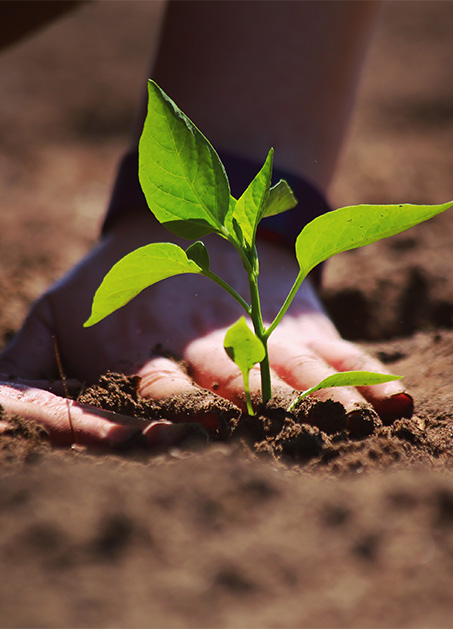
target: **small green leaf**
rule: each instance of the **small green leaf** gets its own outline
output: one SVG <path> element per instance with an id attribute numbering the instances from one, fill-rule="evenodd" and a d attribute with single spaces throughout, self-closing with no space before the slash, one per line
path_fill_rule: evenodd
<path id="1" fill-rule="evenodd" d="M 266 353 L 266 349 L 261 341 L 250 329 L 246 323 L 245 317 L 241 317 L 238 321 L 229 328 L 225 336 L 224 343 L 224 347 L 226 352 L 239 368 L 243 376 L 244 390 L 248 414 L 254 416 L 254 414 L 249 385 L 249 373 L 254 365 L 264 360 Z"/>
<path id="2" fill-rule="evenodd" d="M 299 402 L 301 400 L 311 394 L 319 390 L 332 387 L 347 386 L 351 386 L 355 387 L 362 386 L 369 386 L 383 383 L 395 380 L 401 379 L 401 376 L 362 371 L 346 371 L 333 374 L 324 379 L 316 385 L 302 392 L 292 404 L 288 407 L 288 411 L 292 411 Z"/>
<path id="3" fill-rule="evenodd" d="M 230 192 L 226 173 L 218 155 L 207 139 L 155 82 L 150 80 L 148 84 L 149 101 L 148 111 L 139 145 L 139 180 L 150 209 L 159 221 L 176 235 L 192 239 L 199 238 L 222 227 L 229 204 Z"/>
<path id="4" fill-rule="evenodd" d="M 225 222 L 230 233 L 236 233 L 233 226 L 233 232 L 231 230 L 235 219 L 240 226 L 245 243 L 249 248 L 253 245 L 258 224 L 265 214 L 269 194 L 272 172 L 273 152 L 271 148 L 264 165 L 235 204 L 230 204 L 230 208 Z"/>
<path id="5" fill-rule="evenodd" d="M 117 262 L 107 274 L 97 290 L 93 299 L 91 316 L 84 324 L 85 328 L 93 325 L 118 309 L 125 305 L 146 288 L 166 278 L 185 273 L 201 273 L 201 269 L 196 263 L 189 259 L 183 249 L 172 243 L 153 243 L 142 247 L 130 253 Z"/>
<path id="6" fill-rule="evenodd" d="M 453 202 L 439 205 L 414 205 L 410 204 L 392 205 L 361 205 L 345 207 L 327 213 L 316 218 L 307 225 L 298 236 L 296 243 L 296 254 L 300 269 L 300 278 L 304 278 L 314 267 L 338 253 L 363 246 L 404 231 L 415 225 L 431 218 L 451 207 Z"/>
<path id="7" fill-rule="evenodd" d="M 264 217 L 267 217 L 279 214 L 294 208 L 298 202 L 291 188 L 285 180 L 280 180 L 276 185 L 270 188 L 269 195 L 264 214 Z"/>
<path id="8" fill-rule="evenodd" d="M 203 242 L 198 241 L 190 245 L 186 250 L 186 254 L 189 259 L 193 261 L 204 271 L 208 271 L 210 262 L 209 255 L 207 250 Z"/>
<path id="9" fill-rule="evenodd" d="M 263 344 L 247 325 L 245 317 L 241 317 L 235 324 L 228 329 L 224 341 L 224 348 L 228 355 L 237 365 L 243 374 L 248 373 L 253 366 L 263 360 L 265 356 L 265 349 Z"/>

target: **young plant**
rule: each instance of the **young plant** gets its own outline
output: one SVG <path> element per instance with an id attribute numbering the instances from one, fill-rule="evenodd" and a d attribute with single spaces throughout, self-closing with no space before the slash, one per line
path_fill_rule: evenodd
<path id="1" fill-rule="evenodd" d="M 243 317 L 228 330 L 225 339 L 225 350 L 242 372 L 248 412 L 253 414 L 248 382 L 249 372 L 255 364 L 260 363 L 262 401 L 267 402 L 272 396 L 269 359 L 267 347 L 269 337 L 281 321 L 306 276 L 318 264 L 341 252 L 366 245 L 401 232 L 440 213 L 452 206 L 453 202 L 440 205 L 360 205 L 341 208 L 318 217 L 305 226 L 297 238 L 295 248 L 299 271 L 292 287 L 280 310 L 267 328 L 263 323 L 258 282 L 259 264 L 255 241 L 258 225 L 263 218 L 290 210 L 298 203 L 288 185 L 283 179 L 271 187 L 273 152 L 271 148 L 263 166 L 239 199 L 232 198 L 225 169 L 213 147 L 198 129 L 153 80 L 148 83 L 149 100 L 148 111 L 139 145 L 139 180 L 148 204 L 156 219 L 175 235 L 197 241 L 185 250 L 173 243 L 152 243 L 131 252 L 114 265 L 104 278 L 93 299 L 91 315 L 84 325 L 91 326 L 126 304 L 147 287 L 172 276 L 188 273 L 203 275 L 217 283 L 239 303 L 252 323 L 253 333 Z M 249 286 L 249 301 L 245 300 L 235 289 L 210 270 L 207 248 L 199 239 L 213 232 L 230 243 L 241 258 Z M 322 388 L 347 385 L 360 387 L 400 378 L 395 376 L 362 372 L 346 372 L 333 375 L 300 395 L 302 397 Z"/>

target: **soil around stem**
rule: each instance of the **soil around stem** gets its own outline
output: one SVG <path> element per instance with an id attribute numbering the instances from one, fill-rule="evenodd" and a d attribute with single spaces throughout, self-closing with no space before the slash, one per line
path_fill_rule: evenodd
<path id="1" fill-rule="evenodd" d="M 320 401 L 310 398 L 303 399 L 291 413 L 286 410 L 295 396 L 276 396 L 268 403 L 259 405 L 253 417 L 241 412 L 237 407 L 209 391 L 201 389 L 196 394 L 175 396 L 161 401 L 144 400 L 138 393 L 139 377 L 110 373 L 100 377 L 99 383 L 84 390 L 78 401 L 150 421 L 163 419 L 175 422 L 194 422 L 195 417 L 203 424 L 203 416 L 216 417 L 217 423 L 209 426 L 204 440 L 207 445 L 220 442 L 240 444 L 247 456 L 267 456 L 276 461 L 324 475 L 338 476 L 350 473 L 403 467 L 416 463 L 423 463 L 432 467 L 450 465 L 453 460 L 453 428 L 450 420 L 415 415 L 410 418 L 398 418 L 390 425 L 384 425 L 375 411 L 365 406 L 347 414 L 340 402 Z M 177 447 L 182 451 L 193 447 L 193 437 L 189 433 Z"/>

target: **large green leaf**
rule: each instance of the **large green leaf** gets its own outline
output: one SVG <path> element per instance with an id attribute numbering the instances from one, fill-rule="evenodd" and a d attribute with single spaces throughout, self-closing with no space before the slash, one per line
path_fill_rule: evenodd
<path id="1" fill-rule="evenodd" d="M 84 324 L 85 328 L 93 325 L 129 302 L 143 290 L 152 285 L 166 278 L 185 273 L 201 273 L 201 268 L 193 261 L 189 259 L 183 249 L 172 243 L 153 243 L 142 247 L 130 253 L 117 262 L 107 274 L 97 290 L 93 299 L 91 316 Z"/>
<path id="2" fill-rule="evenodd" d="M 267 217 L 279 214 L 294 208 L 298 202 L 291 188 L 285 180 L 280 180 L 276 185 L 270 188 L 269 195 L 264 214 L 264 217 Z"/>
<path id="3" fill-rule="evenodd" d="M 252 246 L 255 237 L 257 225 L 263 217 L 266 211 L 272 173 L 273 152 L 271 148 L 264 165 L 235 204 L 231 197 L 230 207 L 226 221 L 226 225 L 229 231 L 239 239 L 238 228 L 233 225 L 235 224 L 240 227 L 242 237 L 247 247 Z"/>
<path id="4" fill-rule="evenodd" d="M 410 204 L 390 205 L 361 205 L 345 207 L 327 213 L 311 221 L 302 231 L 299 235 L 296 242 L 296 254 L 300 269 L 300 278 L 304 277 L 317 265 L 338 253 L 366 245 L 401 232 L 446 210 L 452 206 L 453 202 L 439 205 L 414 205 Z"/>
<path id="5" fill-rule="evenodd" d="M 154 81 L 150 80 L 148 84 L 148 111 L 139 145 L 139 179 L 149 207 L 159 221 L 173 233 L 186 238 L 197 239 L 222 227 L 229 203 L 230 193 L 226 173 L 218 155 L 210 143 L 191 121 L 161 89 Z"/>

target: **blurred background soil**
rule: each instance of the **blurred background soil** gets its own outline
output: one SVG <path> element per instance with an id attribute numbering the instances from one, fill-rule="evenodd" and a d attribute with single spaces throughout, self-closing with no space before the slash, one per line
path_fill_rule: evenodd
<path id="1" fill-rule="evenodd" d="M 22 431 L 22 437 L 0 439 L 0 626 L 15 627 L 453 627 L 453 457 L 453 388 L 453 214 L 447 213 L 398 237 L 338 257 L 327 264 L 324 293 L 326 303 L 344 335 L 362 343 L 402 375 L 416 400 L 415 425 L 437 426 L 443 449 L 431 441 L 427 456 L 411 457 L 415 437 L 400 431 L 401 448 L 362 448 L 348 466 L 311 469 L 248 455 L 234 445 L 217 445 L 195 453 L 176 452 L 138 460 L 115 454 L 101 455 L 51 450 L 34 430 Z M 91 3 L 8 51 L 0 58 L 1 93 L 0 104 L 0 342 L 3 346 L 19 327 L 32 301 L 74 264 L 96 241 L 118 160 L 125 149 L 163 7 L 160 2 L 119 2 Z M 384 2 L 360 91 L 357 110 L 331 195 L 333 206 L 365 202 L 444 202 L 453 197 L 453 3 L 432 1 Z"/>

